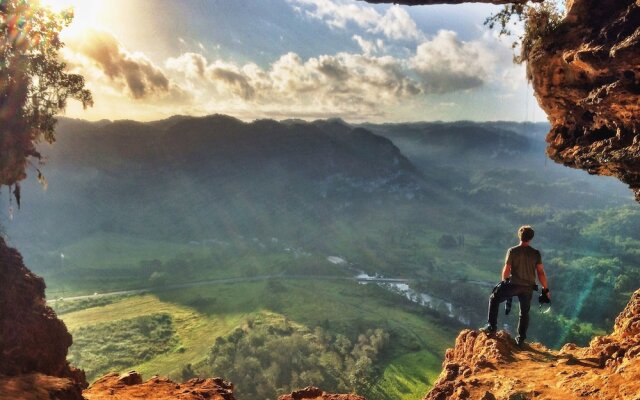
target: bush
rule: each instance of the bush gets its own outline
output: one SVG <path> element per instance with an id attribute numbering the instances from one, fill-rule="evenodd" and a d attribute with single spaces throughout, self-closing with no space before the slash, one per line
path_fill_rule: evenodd
<path id="1" fill-rule="evenodd" d="M 218 340 L 211 350 L 206 365 L 206 375 L 224 374 L 238 386 L 238 397 L 249 398 L 275 398 L 280 394 L 311 385 L 320 386 L 327 390 L 345 392 L 365 392 L 371 385 L 377 372 L 374 366 L 376 361 L 389 343 L 389 334 L 381 329 L 367 330 L 352 339 L 340 334 L 334 336 L 321 327 L 317 327 L 313 333 L 293 326 L 285 320 L 277 322 L 265 323 L 256 320 L 251 324 L 245 324 L 243 329 L 238 328 L 225 338 Z"/>
<path id="2" fill-rule="evenodd" d="M 167 314 L 154 314 L 136 318 L 105 323 L 81 328 L 72 332 L 74 341 L 69 353 L 69 359 L 71 363 L 85 370 L 88 380 L 91 381 L 110 371 L 123 371 L 163 353 L 171 351 L 178 343 L 171 316 Z"/>
<path id="3" fill-rule="evenodd" d="M 444 234 L 439 238 L 437 243 L 440 248 L 445 249 L 452 249 L 457 247 L 458 246 L 458 242 L 453 236 L 448 234 Z"/>

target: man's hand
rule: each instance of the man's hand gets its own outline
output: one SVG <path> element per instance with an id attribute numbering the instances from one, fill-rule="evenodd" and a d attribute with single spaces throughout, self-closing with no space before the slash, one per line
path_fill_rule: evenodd
<path id="1" fill-rule="evenodd" d="M 551 296 L 550 291 L 549 289 L 544 289 L 542 290 L 546 292 L 546 296 L 550 299 L 548 300 L 551 300 Z"/>

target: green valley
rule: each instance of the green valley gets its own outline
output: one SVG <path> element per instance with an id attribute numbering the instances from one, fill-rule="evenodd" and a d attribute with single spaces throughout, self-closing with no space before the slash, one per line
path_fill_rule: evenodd
<path id="1" fill-rule="evenodd" d="M 50 160 L 44 171 L 50 184 L 46 192 L 34 181 L 23 186 L 22 210 L 2 222 L 11 243 L 21 249 L 27 264 L 46 279 L 48 298 L 76 339 L 69 357 L 94 379 L 111 370 L 167 375 L 178 380 L 196 376 L 222 375 L 234 382 L 239 398 L 269 398 L 312 383 L 329 391 L 366 393 L 368 399 L 416 399 L 427 391 L 441 369 L 442 357 L 460 329 L 485 323 L 487 298 L 500 273 L 506 248 L 515 245 L 518 226 L 531 223 L 537 231 L 533 246 L 541 250 L 553 293 L 551 312 L 533 311 L 530 337 L 554 348 L 569 340 L 582 345 L 608 328 L 639 280 L 640 237 L 636 228 L 640 212 L 627 189 L 616 181 L 593 177 L 544 161 L 544 124 L 487 123 L 348 124 L 340 120 L 307 122 L 258 120 L 250 123 L 219 115 L 200 118 L 176 117 L 151 123 L 61 120 L 56 148 L 42 147 Z M 500 316 L 502 327 L 513 332 L 517 316 Z M 291 354 L 290 364 L 278 354 Z"/>

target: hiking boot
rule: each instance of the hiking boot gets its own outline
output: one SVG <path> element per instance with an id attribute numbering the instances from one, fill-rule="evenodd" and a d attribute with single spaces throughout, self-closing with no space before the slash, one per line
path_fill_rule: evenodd
<path id="1" fill-rule="evenodd" d="M 524 339 L 520 337 L 515 338 L 516 344 L 519 348 L 523 348 L 525 345 L 525 339 Z"/>
<path id="2" fill-rule="evenodd" d="M 488 324 L 482 328 L 479 329 L 479 331 L 484 333 L 488 335 L 491 335 L 496 333 L 497 329 L 496 327 L 489 324 Z"/>

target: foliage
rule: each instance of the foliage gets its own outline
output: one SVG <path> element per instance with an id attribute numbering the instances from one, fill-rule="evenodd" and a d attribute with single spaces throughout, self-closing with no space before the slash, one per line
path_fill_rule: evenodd
<path id="1" fill-rule="evenodd" d="M 35 148 L 35 144 L 42 139 L 50 142 L 54 142 L 55 115 L 66 107 L 68 98 L 77 99 L 86 107 L 92 105 L 92 95 L 85 87 L 84 79 L 81 75 L 67 73 L 65 63 L 59 60 L 59 51 L 64 46 L 59 37 L 60 31 L 71 22 L 73 16 L 69 11 L 58 14 L 45 7 L 40 6 L 37 1 L 15 0 L 0 0 L 0 185 L 16 185 L 14 193 L 19 206 L 20 198 L 19 181 L 25 178 L 29 157 L 41 157 Z M 44 179 L 39 172 L 39 179 Z"/>
<path id="2" fill-rule="evenodd" d="M 170 351 L 175 348 L 178 342 L 173 325 L 172 317 L 167 314 L 153 314 L 131 319 L 119 320 L 80 328 L 72 331 L 74 343 L 69 352 L 69 360 L 74 364 L 85 370 L 88 380 L 91 381 L 112 370 L 120 370 L 150 359 L 156 356 Z"/>
<path id="3" fill-rule="evenodd" d="M 451 235 L 447 234 L 444 234 L 439 238 L 437 243 L 440 248 L 445 249 L 452 249 L 458 246 L 459 244 L 457 239 Z"/>
<path id="4" fill-rule="evenodd" d="M 134 369 L 146 376 L 157 374 L 177 380 L 198 375 L 204 377 L 214 376 L 214 372 L 206 367 L 206 359 L 218 337 L 228 338 L 238 326 L 244 330 L 252 320 L 254 326 L 281 326 L 285 320 L 299 333 L 313 343 L 327 343 L 326 337 L 345 336 L 353 345 L 361 334 L 381 329 L 390 334 L 390 341 L 372 364 L 377 378 L 382 374 L 389 379 L 375 379 L 375 384 L 365 396 L 369 399 L 390 399 L 409 400 L 417 398 L 413 394 L 424 395 L 441 369 L 441 358 L 446 348 L 451 346 L 460 326 L 445 318 L 436 318 L 433 313 L 375 285 L 362 285 L 347 281 L 273 280 L 266 281 L 204 286 L 160 291 L 155 294 L 132 296 L 112 304 L 65 314 L 61 317 L 72 333 L 83 327 L 89 327 L 124 319 L 128 320 L 152 313 L 171 314 L 176 337 L 180 340 L 171 351 L 156 355 L 148 360 L 130 359 L 131 364 L 118 366 L 118 373 Z M 411 383 L 411 392 L 394 395 L 392 383 L 395 379 Z M 320 334 L 316 327 L 321 327 L 326 334 Z M 219 373 L 231 380 L 226 372 Z M 83 355 L 83 349 L 78 346 L 77 350 Z"/>
<path id="5" fill-rule="evenodd" d="M 99 307 L 114 303 L 120 301 L 129 296 L 125 295 L 115 296 L 103 296 L 95 298 L 86 298 L 75 300 L 58 299 L 52 302 L 51 306 L 58 316 L 65 314 L 90 308 Z"/>
<path id="6" fill-rule="evenodd" d="M 369 330 L 353 338 L 349 338 L 341 334 L 334 335 L 320 326 L 311 332 L 298 328 L 284 319 L 277 324 L 265 324 L 250 319 L 243 328 L 238 328 L 226 337 L 217 339 L 210 353 L 206 369 L 216 374 L 224 374 L 238 386 L 238 396 L 248 398 L 275 398 L 279 395 L 301 387 L 313 385 L 322 387 L 326 390 L 365 393 L 374 382 L 374 377 L 377 371 L 375 363 L 388 344 L 389 334 L 381 329 Z"/>
<path id="7" fill-rule="evenodd" d="M 528 61 L 537 48 L 547 38 L 554 33 L 563 17 L 563 13 L 561 5 L 556 1 L 547 0 L 541 3 L 533 4 L 522 3 L 505 5 L 499 12 L 488 17 L 484 22 L 490 29 L 499 28 L 499 35 L 514 36 L 517 38 L 513 43 L 512 47 L 515 49 L 519 47 L 519 53 L 514 56 L 514 62 L 521 63 Z M 512 29 L 523 23 L 524 25 L 523 33 L 515 34 Z"/>

